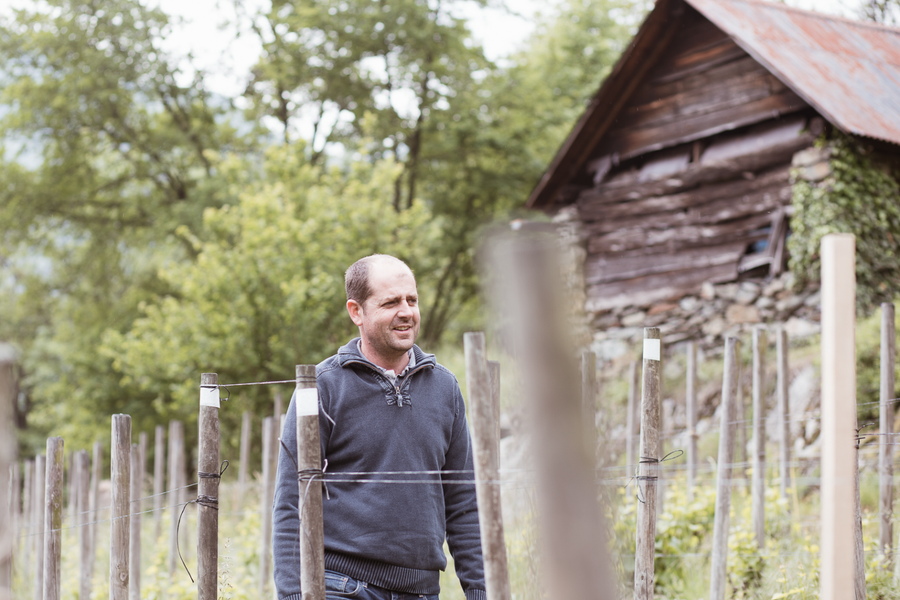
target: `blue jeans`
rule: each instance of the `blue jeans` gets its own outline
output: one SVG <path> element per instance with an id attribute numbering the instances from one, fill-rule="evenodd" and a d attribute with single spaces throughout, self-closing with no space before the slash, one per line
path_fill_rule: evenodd
<path id="1" fill-rule="evenodd" d="M 349 598 L 359 600 L 439 600 L 439 595 L 412 594 L 392 591 L 369 584 L 334 571 L 326 570 L 325 575 L 326 600 L 341 600 Z"/>

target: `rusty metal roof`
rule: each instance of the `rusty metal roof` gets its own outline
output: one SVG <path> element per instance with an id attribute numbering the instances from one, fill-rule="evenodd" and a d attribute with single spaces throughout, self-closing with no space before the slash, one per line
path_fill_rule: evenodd
<path id="1" fill-rule="evenodd" d="M 801 10 L 758 0 L 687 0 L 687 2 L 731 37 L 740 46 L 811 105 L 835 126 L 846 132 L 900 144 L 900 29 Z"/>
<path id="2" fill-rule="evenodd" d="M 526 203 L 530 207 L 551 205 L 557 193 L 583 164 L 591 150 L 602 137 L 638 83 L 675 34 L 679 16 L 685 3 L 693 7 L 728 35 L 749 54 L 839 129 L 848 133 L 877 139 L 900 145 L 900 29 L 792 8 L 759 0 L 657 0 L 656 5 L 558 152 Z"/>

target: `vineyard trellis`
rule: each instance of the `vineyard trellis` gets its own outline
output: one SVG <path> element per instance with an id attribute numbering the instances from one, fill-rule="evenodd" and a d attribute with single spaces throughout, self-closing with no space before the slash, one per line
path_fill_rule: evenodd
<path id="1" fill-rule="evenodd" d="M 844 388 L 831 390 L 825 378 L 821 414 L 788 412 L 788 338 L 783 328 L 775 328 L 779 456 L 768 462 L 765 453 L 764 389 L 767 339 L 763 328 L 753 329 L 752 419 L 738 413 L 738 339 L 726 338 L 720 424 L 705 433 L 719 433 L 719 459 L 714 466 L 698 462 L 696 412 L 696 345 L 687 343 L 686 429 L 663 434 L 660 419 L 660 375 L 663 341 L 658 329 L 645 329 L 641 387 L 640 451 L 631 455 L 634 387 L 629 391 L 624 436 L 598 436 L 594 424 L 598 388 L 594 355 L 582 354 L 581 385 L 575 405 L 582 416 L 579 444 L 617 446 L 626 464 L 594 467 L 594 485 L 624 487 L 634 480 L 638 511 L 633 598 L 653 598 L 655 558 L 698 556 L 711 558 L 710 599 L 723 600 L 726 583 L 729 498 L 733 487 L 751 485 L 757 554 L 764 555 L 765 517 L 764 485 L 767 472 L 778 472 L 780 493 L 786 496 L 790 485 L 822 485 L 822 516 L 796 522 L 823 525 L 821 598 L 843 598 L 865 594 L 865 580 L 861 568 L 861 527 L 859 507 L 859 473 L 852 474 L 857 452 L 848 452 L 852 439 L 878 436 L 880 550 L 891 566 L 892 552 L 892 463 L 894 398 L 894 308 L 889 304 L 882 305 L 881 387 L 878 402 L 852 403 L 854 374 L 841 371 L 848 365 L 846 335 L 853 335 L 853 303 L 841 310 L 829 300 L 828 278 L 823 278 L 823 372 Z M 202 598 L 218 598 L 218 520 L 226 499 L 221 497 L 218 419 L 220 385 L 215 374 L 201 374 L 200 443 L 197 482 L 186 482 L 182 423 L 171 421 L 166 449 L 165 425 L 155 426 L 152 493 L 145 495 L 146 437 L 132 445 L 131 419 L 126 415 L 112 415 L 111 500 L 109 507 L 99 507 L 103 447 L 71 453 L 68 470 L 68 511 L 63 511 L 63 439 L 48 438 L 46 455 L 20 463 L 14 458 L 13 431 L 0 431 L 0 472 L 9 479 L 0 486 L 0 502 L 8 507 L 8 519 L 0 519 L 0 599 L 11 596 L 16 568 L 30 572 L 34 598 L 60 599 L 61 533 L 77 529 L 80 564 L 79 595 L 89 599 L 98 548 L 97 524 L 110 524 L 109 598 L 140 598 L 140 518 L 147 513 L 159 540 L 162 533 L 162 513 L 171 513 L 168 573 L 176 574 L 180 517 L 188 503 L 198 504 L 198 595 Z M 478 486 L 489 599 L 511 599 L 499 490 L 523 485 L 516 472 L 499 467 L 499 374 L 497 364 L 487 361 L 483 334 L 466 334 L 466 366 L 477 470 L 464 482 Z M 658 478 L 663 469 L 691 494 L 696 487 L 714 485 L 718 488 L 712 553 L 656 554 L 654 539 Z M 322 540 L 313 523 L 321 523 L 322 480 L 376 482 L 387 473 L 324 473 L 319 462 L 315 400 L 303 404 L 308 423 L 298 419 L 298 475 L 307 549 L 303 558 L 304 585 L 311 599 L 324 598 L 324 588 L 313 581 L 323 572 Z M 263 443 L 260 574 L 260 599 L 271 595 L 271 546 L 265 525 L 271 516 L 271 488 L 278 445 L 278 412 L 262 420 Z M 792 469 L 818 461 L 817 457 L 790 458 L 790 424 L 821 420 L 823 441 L 822 476 L 790 477 Z M 0 427 L 12 427 L 10 412 L 15 391 L 15 357 L 0 344 Z M 241 429 L 238 497 L 244 498 L 249 477 L 250 419 L 244 412 Z M 858 432 L 853 410 L 875 405 L 881 408 L 880 432 Z M 298 365 L 295 379 L 249 385 L 278 385 L 293 381 L 296 390 L 315 390 L 315 367 Z M 663 441 L 677 438 L 687 442 L 686 462 L 663 464 Z M 753 452 L 744 460 L 733 459 L 738 429 L 751 429 Z M 166 454 L 168 458 L 168 486 L 163 480 Z M 874 447 L 859 448 L 860 456 L 867 456 Z M 186 494 L 195 487 L 198 497 L 188 500 Z M 753 466 L 749 482 L 742 469 Z M 716 469 L 716 477 L 702 476 Z"/>

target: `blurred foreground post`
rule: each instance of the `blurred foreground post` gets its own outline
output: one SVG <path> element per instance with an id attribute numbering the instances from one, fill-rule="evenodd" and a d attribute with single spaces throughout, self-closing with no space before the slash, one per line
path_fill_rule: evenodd
<path id="1" fill-rule="evenodd" d="M 689 500 L 693 500 L 693 489 L 696 481 L 697 465 L 697 442 L 698 436 L 696 431 L 697 421 L 696 398 L 696 382 L 697 366 L 696 362 L 697 350 L 695 341 L 689 341 L 687 345 L 686 384 L 686 410 L 687 432 L 687 492 Z"/>
<path id="2" fill-rule="evenodd" d="M 735 423 L 737 411 L 737 399 L 739 383 L 739 351 L 740 341 L 733 337 L 728 337 L 725 342 L 724 365 L 717 472 L 717 485 L 711 563 L 710 600 L 724 600 L 727 584 L 727 568 L 728 542 L 735 439 Z"/>
<path id="3" fill-rule="evenodd" d="M 111 496 L 109 582 L 109 600 L 129 600 L 129 566 L 130 504 L 131 432 L 131 416 L 122 414 L 112 415 L 111 462 Z"/>
<path id="4" fill-rule="evenodd" d="M 607 543 L 592 462 L 585 452 L 582 440 L 582 412 L 574 350 L 568 343 L 561 294 L 563 286 L 554 239 L 524 233 L 493 239 L 492 283 L 496 285 L 495 300 L 512 318 L 507 336 L 512 342 L 520 361 L 523 395 L 534 441 L 540 531 L 547 598 L 609 599 L 614 597 L 615 584 L 607 556 Z"/>
<path id="5" fill-rule="evenodd" d="M 220 472 L 220 426 L 219 419 L 220 401 L 216 373 L 201 373 L 198 431 L 198 493 L 197 497 L 198 513 L 198 576 L 197 580 L 199 600 L 218 600 L 218 542 L 219 524 L 218 520 Z"/>
<path id="6" fill-rule="evenodd" d="M 752 520 L 758 548 L 761 550 L 765 548 L 765 479 L 766 471 L 765 448 L 765 364 L 767 339 L 765 329 L 761 326 L 754 326 L 752 336 L 752 350 L 753 354 L 752 371 L 752 423 L 753 427 L 752 480 Z"/>
<path id="7" fill-rule="evenodd" d="M 584 439 L 585 449 L 596 469 L 597 455 L 596 400 L 597 394 L 596 359 L 596 354 L 591 351 L 585 351 L 582 355 L 581 369 L 582 381 L 581 391 L 582 399 L 583 441 Z"/>
<path id="8" fill-rule="evenodd" d="M 855 553 L 854 528 L 855 517 L 853 472 L 857 454 L 851 447 L 856 420 L 855 314 L 855 238 L 848 234 L 831 234 L 823 237 L 821 244 L 821 324 L 822 416 L 821 511 L 822 527 L 820 551 L 820 600 L 847 600 L 855 597 L 854 582 Z"/>
<path id="9" fill-rule="evenodd" d="M 486 355 L 484 333 L 464 333 L 464 342 L 469 405 L 470 409 L 479 522 L 484 562 L 486 588 L 488 600 L 510 600 L 511 596 L 499 484 L 499 458 L 491 384 Z"/>
<path id="10" fill-rule="evenodd" d="M 16 454 L 16 441 L 14 418 L 14 404 L 17 394 L 16 371 L 16 353 L 11 345 L 0 343 L 0 511 L 8 510 L 8 518 L 0 512 L 0 600 L 11 599 L 14 534 L 14 524 L 18 515 L 17 493 L 13 492 L 13 485 L 18 486 L 17 478 L 12 476 L 11 467 L 15 464 Z"/>
<path id="11" fill-rule="evenodd" d="M 879 467 L 880 527 L 879 548 L 887 559 L 886 566 L 889 570 L 893 559 L 892 545 L 893 533 L 892 523 L 893 509 L 893 460 L 892 456 L 893 428 L 895 413 L 894 405 L 895 381 L 894 367 L 895 363 L 895 306 L 891 303 L 882 303 L 880 370 L 880 424 Z"/>
<path id="12" fill-rule="evenodd" d="M 325 600 L 323 507 L 321 450 L 319 430 L 319 412 L 315 365 L 295 365 L 296 387 L 295 393 L 298 477 L 299 481 L 299 510 L 301 533 L 300 551 L 301 587 L 305 600 Z"/>
<path id="13" fill-rule="evenodd" d="M 657 490 L 660 454 L 660 426 L 661 360 L 662 352 L 659 328 L 644 328 L 641 398 L 640 445 L 636 490 L 638 494 L 634 583 L 634 600 L 652 600 L 654 596 L 654 566 L 657 507 Z"/>
<path id="14" fill-rule="evenodd" d="M 34 552 L 34 576 L 33 599 L 42 600 L 43 596 L 44 556 L 43 546 L 45 530 L 44 521 L 45 495 L 45 481 L 46 463 L 44 455 L 35 456 L 35 466 L 33 482 L 34 491 L 32 498 L 32 517 L 34 525 L 33 530 L 35 534 L 33 542 Z"/>
<path id="15" fill-rule="evenodd" d="M 61 535 L 63 504 L 64 443 L 62 437 L 52 437 L 47 439 L 46 448 L 45 500 L 44 515 L 44 544 L 43 549 L 44 561 L 43 600 L 59 600 L 61 593 Z"/>

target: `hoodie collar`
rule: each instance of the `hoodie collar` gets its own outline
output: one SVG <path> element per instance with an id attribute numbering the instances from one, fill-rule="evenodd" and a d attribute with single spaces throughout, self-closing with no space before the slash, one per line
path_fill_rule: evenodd
<path id="1" fill-rule="evenodd" d="M 379 367 L 367 359 L 359 349 L 359 342 L 360 338 L 356 337 L 343 346 L 338 351 L 339 364 L 344 368 L 349 363 L 353 363 L 362 362 L 374 368 L 378 369 Z M 435 355 L 423 352 L 415 343 L 412 348 L 414 361 L 414 369 L 418 369 L 425 366 L 435 366 L 436 362 Z"/>

